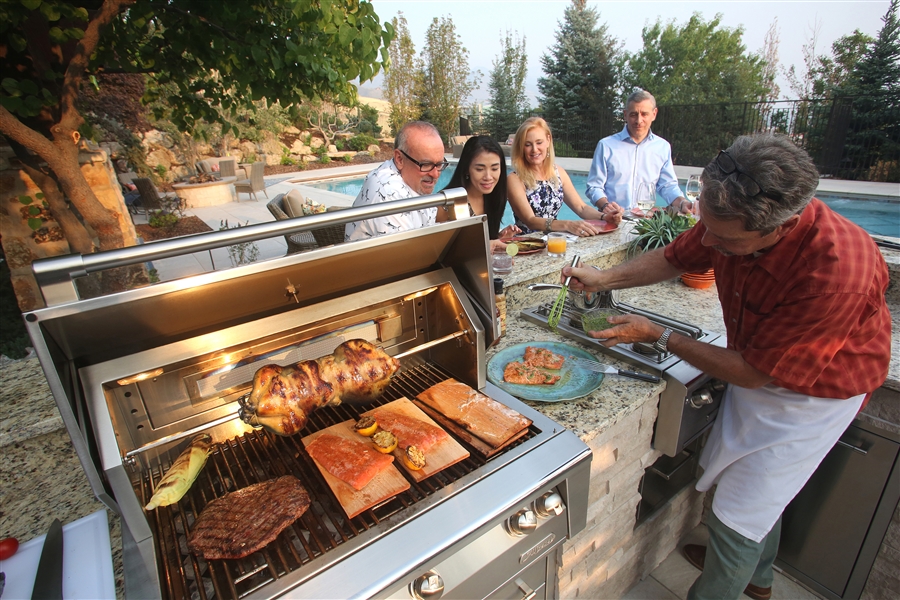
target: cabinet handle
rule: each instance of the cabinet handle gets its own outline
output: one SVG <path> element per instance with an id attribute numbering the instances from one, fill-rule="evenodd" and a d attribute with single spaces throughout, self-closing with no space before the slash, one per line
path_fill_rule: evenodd
<path id="1" fill-rule="evenodd" d="M 516 584 L 525 595 L 521 600 L 534 600 L 538 594 L 533 590 L 520 578 L 516 578 L 515 581 Z"/>
<path id="2" fill-rule="evenodd" d="M 867 455 L 867 450 L 864 449 L 845 442 L 841 440 L 838 440 L 837 444 L 845 447 L 864 456 Z"/>

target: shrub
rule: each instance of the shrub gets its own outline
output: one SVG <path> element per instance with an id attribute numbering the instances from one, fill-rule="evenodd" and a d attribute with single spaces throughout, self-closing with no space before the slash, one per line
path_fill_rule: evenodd
<path id="1" fill-rule="evenodd" d="M 377 145 L 378 141 L 374 137 L 367 135 L 358 135 L 351 138 L 348 142 L 348 146 L 355 151 L 365 151 L 369 145 Z"/>
<path id="2" fill-rule="evenodd" d="M 179 219 L 178 215 L 162 212 L 164 211 L 155 211 L 148 221 L 149 225 L 154 228 L 169 228 L 173 227 L 178 223 Z"/>
<path id="3" fill-rule="evenodd" d="M 283 165 L 294 165 L 296 161 L 288 154 L 284 154 L 281 158 L 280 164 Z"/>
<path id="4" fill-rule="evenodd" d="M 348 163 L 352 162 L 352 158 L 353 159 L 351 155 L 344 155 L 343 158 L 344 162 Z"/>
<path id="5" fill-rule="evenodd" d="M 379 135 L 383 129 L 378 124 L 379 111 L 376 108 L 365 104 L 360 104 L 359 107 L 360 121 L 357 128 L 360 133 L 371 133 L 375 135 Z"/>
<path id="6" fill-rule="evenodd" d="M 320 156 L 319 161 L 320 163 L 327 164 L 331 162 L 332 161 L 331 157 L 324 153 Z"/>

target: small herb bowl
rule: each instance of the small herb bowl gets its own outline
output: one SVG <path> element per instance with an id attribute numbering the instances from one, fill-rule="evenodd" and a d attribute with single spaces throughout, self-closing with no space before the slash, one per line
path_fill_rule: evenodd
<path id="1" fill-rule="evenodd" d="M 585 332 L 600 331 L 607 329 L 615 325 L 608 322 L 608 317 L 621 315 L 622 313 L 618 311 L 610 309 L 595 309 L 583 313 L 581 319 L 582 323 L 582 327 Z"/>

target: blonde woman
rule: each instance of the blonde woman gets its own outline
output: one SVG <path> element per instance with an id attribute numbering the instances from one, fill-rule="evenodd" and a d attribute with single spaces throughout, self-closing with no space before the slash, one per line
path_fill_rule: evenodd
<path id="1" fill-rule="evenodd" d="M 600 228 L 586 220 L 604 220 L 614 225 L 621 221 L 621 213 L 602 213 L 582 200 L 576 191 L 566 171 L 555 164 L 551 130 L 544 119 L 532 116 L 520 126 L 515 136 L 511 156 L 514 172 L 508 176 L 508 199 L 516 219 L 516 225 L 525 232 L 540 231 L 547 233 L 554 231 L 566 232 L 580 236 L 591 236 L 600 233 Z M 560 220 L 556 218 L 564 202 L 581 220 Z"/>

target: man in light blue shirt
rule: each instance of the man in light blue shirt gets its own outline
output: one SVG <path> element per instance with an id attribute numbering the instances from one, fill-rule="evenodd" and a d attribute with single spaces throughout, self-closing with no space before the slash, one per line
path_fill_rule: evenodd
<path id="1" fill-rule="evenodd" d="M 653 183 L 656 191 L 667 203 L 683 214 L 694 212 L 693 204 L 683 197 L 673 168 L 670 143 L 651 132 L 650 127 L 657 115 L 656 100 L 650 93 L 640 90 L 628 96 L 624 113 L 626 125 L 621 132 L 602 139 L 596 147 L 587 183 L 586 191 L 589 198 L 602 213 L 613 214 L 637 208 L 634 191 L 639 183 Z"/>

